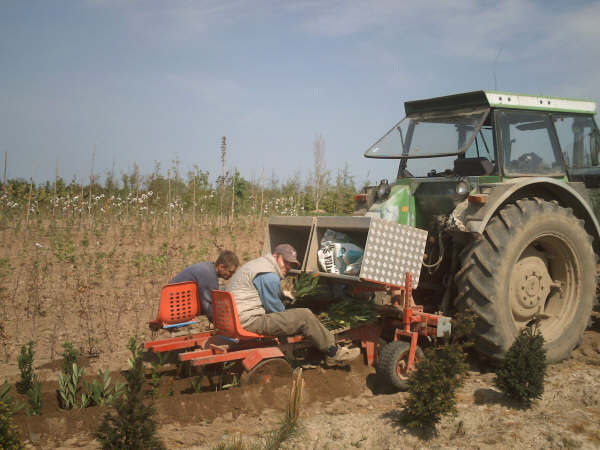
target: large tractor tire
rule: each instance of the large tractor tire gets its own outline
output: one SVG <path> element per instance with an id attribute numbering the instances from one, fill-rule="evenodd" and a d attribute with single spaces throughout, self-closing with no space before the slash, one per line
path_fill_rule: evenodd
<path id="1" fill-rule="evenodd" d="M 562 207 L 555 201 L 550 202 L 534 198 L 519 200 L 500 209 L 487 225 L 482 237 L 462 254 L 462 267 L 456 275 L 457 292 L 456 305 L 459 310 L 471 309 L 478 314 L 476 347 L 480 352 L 494 359 L 502 359 L 520 331 L 538 317 L 540 329 L 546 342 L 547 360 L 552 363 L 565 359 L 580 341 L 591 314 L 596 288 L 596 266 L 591 237 L 586 233 L 583 222 L 572 215 L 571 209 Z"/>

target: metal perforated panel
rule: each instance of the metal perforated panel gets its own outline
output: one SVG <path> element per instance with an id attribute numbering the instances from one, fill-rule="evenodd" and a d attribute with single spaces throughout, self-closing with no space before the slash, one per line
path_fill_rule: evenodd
<path id="1" fill-rule="evenodd" d="M 408 271 L 413 274 L 413 287 L 417 287 L 419 279 L 427 237 L 427 231 L 378 219 L 372 218 L 369 230 L 359 278 L 375 281 L 397 286 L 403 286 L 405 282 L 405 275 Z"/>

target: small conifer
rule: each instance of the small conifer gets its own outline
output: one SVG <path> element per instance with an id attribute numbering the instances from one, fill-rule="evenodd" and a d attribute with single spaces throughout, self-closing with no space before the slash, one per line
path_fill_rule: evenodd
<path id="1" fill-rule="evenodd" d="M 33 377 L 34 344 L 31 340 L 27 345 L 23 345 L 19 356 L 18 357 L 18 365 L 20 372 L 20 380 L 16 382 L 16 389 L 18 393 L 25 394 L 33 387 L 34 382 Z"/>
<path id="2" fill-rule="evenodd" d="M 435 425 L 440 422 L 443 415 L 456 413 L 456 392 L 463 384 L 468 372 L 467 354 L 463 350 L 473 344 L 470 337 L 475 324 L 475 316 L 471 311 L 457 314 L 452 326 L 452 335 L 444 339 L 446 344 L 425 350 L 425 358 L 418 362 L 414 371 L 409 374 L 409 396 L 404 406 L 404 413 L 401 420 L 403 424 L 411 428 L 430 432 L 435 430 Z"/>
<path id="3" fill-rule="evenodd" d="M 0 448 L 11 450 L 22 449 L 24 448 L 19 432 L 13 421 L 13 414 L 20 408 L 13 405 L 13 400 L 9 394 L 10 386 L 6 381 L 0 388 Z"/>
<path id="4" fill-rule="evenodd" d="M 165 449 L 164 445 L 156 433 L 156 423 L 152 418 L 154 411 L 151 403 L 144 403 L 142 389 L 144 381 L 144 372 L 141 347 L 135 338 L 130 338 L 128 347 L 132 354 L 129 361 L 130 369 L 126 374 L 126 394 L 115 403 L 116 415 L 106 414 L 103 421 L 97 431 L 95 436 L 100 442 L 103 449 Z"/>
<path id="5" fill-rule="evenodd" d="M 547 367 L 546 354 L 544 347 L 544 339 L 536 323 L 522 330 L 508 351 L 503 362 L 496 372 L 495 384 L 506 396 L 519 402 L 529 408 L 534 400 L 542 397 L 544 390 L 544 381 Z"/>

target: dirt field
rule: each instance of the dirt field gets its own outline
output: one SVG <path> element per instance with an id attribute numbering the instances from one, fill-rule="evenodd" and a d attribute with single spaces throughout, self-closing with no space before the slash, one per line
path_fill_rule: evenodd
<path id="1" fill-rule="evenodd" d="M 0 258 L 8 259 L 12 270 L 3 278 L 2 342 L 5 360 L 0 366 L 0 376 L 13 384 L 18 378 L 16 359 L 19 347 L 31 339 L 36 343 L 35 371 L 43 382 L 43 415 L 29 418 L 21 411 L 15 419 L 29 445 L 38 448 L 98 448 L 91 435 L 107 409 L 98 407 L 66 411 L 58 409 L 56 393 L 62 341 L 72 341 L 82 352 L 86 375 L 93 376 L 100 369 L 109 369 L 115 375 L 127 368 L 127 338 L 137 334 L 142 341 L 150 338 L 146 323 L 155 316 L 160 288 L 180 268 L 197 260 L 212 259 L 221 247 L 233 249 L 246 261 L 257 255 L 262 247 L 263 229 L 261 223 L 245 223 L 233 230 L 220 230 L 207 226 L 194 232 L 184 223 L 168 231 L 133 225 L 96 230 L 74 229 L 57 233 L 44 226 L 26 231 L 3 230 Z M 373 448 L 600 448 L 600 314 L 595 312 L 592 328 L 586 332 L 583 342 L 570 359 L 549 368 L 544 397 L 529 410 L 522 410 L 504 400 L 493 387 L 493 375 L 473 357 L 470 376 L 458 395 L 458 415 L 442 419 L 438 436 L 424 441 L 396 424 L 405 393 L 389 393 L 379 385 L 372 369 L 357 360 L 348 370 L 317 368 L 303 372 L 306 384 L 300 433 L 286 444 L 287 448 L 322 449 Z M 279 424 L 286 404 L 288 385 L 244 386 L 218 392 L 191 393 L 190 378 L 172 378 L 173 367 L 167 365 L 165 380 L 174 380 L 155 403 L 160 434 L 168 448 L 209 448 L 237 437 L 248 443 L 258 441 Z"/>

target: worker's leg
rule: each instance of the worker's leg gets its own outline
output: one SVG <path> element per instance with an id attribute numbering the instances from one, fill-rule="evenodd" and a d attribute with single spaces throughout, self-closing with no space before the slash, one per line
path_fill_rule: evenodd
<path id="1" fill-rule="evenodd" d="M 309 340 L 321 351 L 327 353 L 332 346 L 335 346 L 335 340 L 332 334 L 327 330 L 310 310 L 306 308 L 294 308 L 282 312 L 272 313 L 257 317 L 252 323 L 245 327 L 249 331 L 261 334 L 276 336 L 288 336 L 297 334 L 301 334 Z"/>

